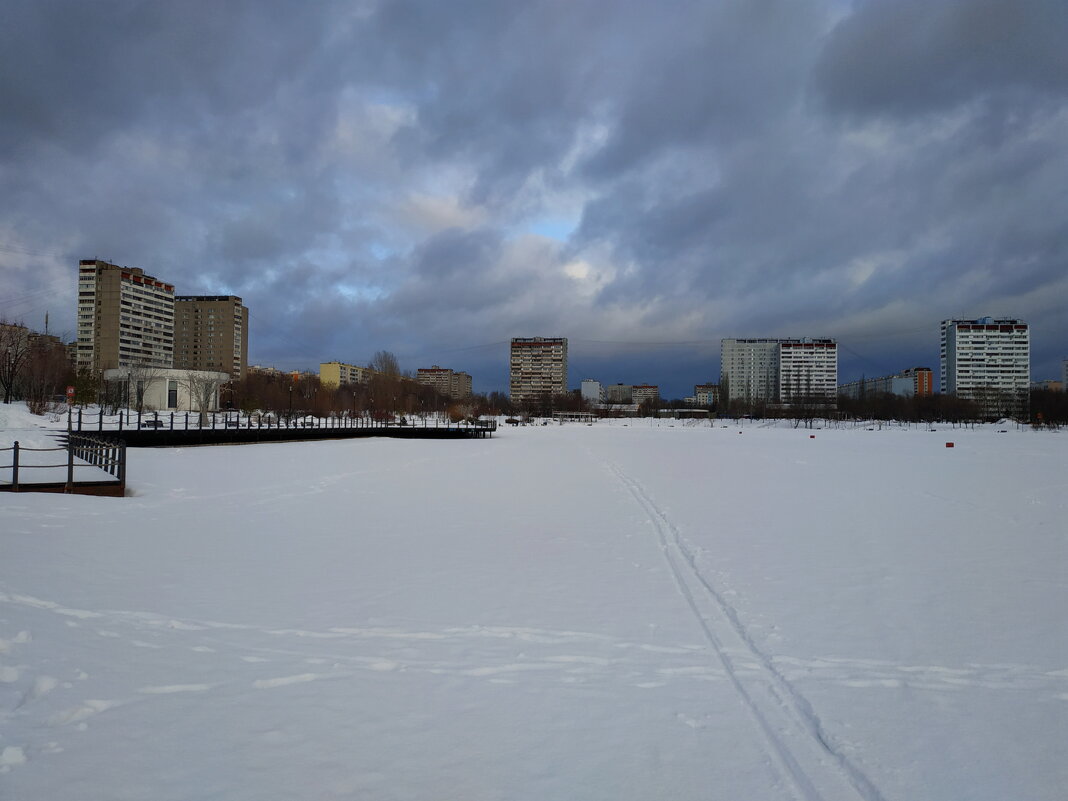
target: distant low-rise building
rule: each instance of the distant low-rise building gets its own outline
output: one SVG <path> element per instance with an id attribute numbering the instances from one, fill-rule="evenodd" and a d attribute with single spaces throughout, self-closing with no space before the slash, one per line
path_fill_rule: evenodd
<path id="1" fill-rule="evenodd" d="M 1045 380 L 1035 381 L 1031 383 L 1031 390 L 1036 391 L 1048 391 L 1059 392 L 1064 391 L 1064 384 L 1061 380 L 1047 379 Z"/>
<path id="2" fill-rule="evenodd" d="M 375 371 L 367 367 L 362 367 L 336 361 L 320 363 L 319 372 L 320 384 L 325 388 L 336 388 L 340 386 L 365 384 L 369 383 Z"/>
<path id="3" fill-rule="evenodd" d="M 927 367 L 913 367 L 892 375 L 874 378 L 864 378 L 841 385 L 837 388 L 839 395 L 855 399 L 865 396 L 888 394 L 910 397 L 923 397 L 933 394 L 933 371 Z"/>
<path id="4" fill-rule="evenodd" d="M 272 366 L 256 365 L 248 365 L 246 369 L 246 374 L 269 377 L 278 377 L 284 375 L 284 372 Z"/>
<path id="5" fill-rule="evenodd" d="M 720 399 L 719 384 L 707 383 L 705 384 L 699 384 L 694 386 L 694 405 L 704 407 L 718 407 Z"/>

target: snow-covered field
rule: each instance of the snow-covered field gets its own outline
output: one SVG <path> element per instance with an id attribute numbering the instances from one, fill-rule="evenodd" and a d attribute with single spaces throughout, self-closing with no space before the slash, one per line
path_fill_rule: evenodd
<path id="1" fill-rule="evenodd" d="M 576 799 L 1064 800 L 1068 779 L 1068 467 L 1066 434 L 1015 430 L 808 430 L 783 427 L 652 426 L 644 423 L 506 428 L 492 439 L 464 441 L 367 440 L 130 451 L 127 499 L 0 493 L 0 799 L 80 799 Z M 30 425 L 10 412 L 0 428 Z M 0 432 L 8 441 L 34 432 Z"/>

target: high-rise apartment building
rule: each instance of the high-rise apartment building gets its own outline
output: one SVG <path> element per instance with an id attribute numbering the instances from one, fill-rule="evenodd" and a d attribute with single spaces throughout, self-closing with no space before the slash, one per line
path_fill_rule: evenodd
<path id="1" fill-rule="evenodd" d="M 733 400 L 785 404 L 816 401 L 822 404 L 833 404 L 836 398 L 837 378 L 837 343 L 831 339 L 782 339 L 757 338 L 753 339 L 722 339 L 721 344 L 721 366 L 720 391 L 725 402 Z"/>
<path id="2" fill-rule="evenodd" d="M 79 264 L 78 284 L 77 369 L 101 373 L 104 369 L 137 367 L 170 368 L 173 362 L 174 330 L 174 286 L 146 274 L 139 268 L 122 267 L 99 260 L 81 260 Z"/>
<path id="3" fill-rule="evenodd" d="M 554 338 L 532 337 L 532 338 L 512 338 L 510 353 L 510 398 L 515 403 L 548 401 L 553 395 L 565 394 L 567 383 L 567 354 L 568 344 L 566 338 Z"/>
<path id="4" fill-rule="evenodd" d="M 1028 325 L 1020 320 L 984 317 L 973 320 L 961 319 L 942 320 L 941 327 L 940 371 L 942 393 L 960 396 L 977 402 L 984 415 L 1027 414 L 1030 379 L 1030 346 Z"/>
<path id="5" fill-rule="evenodd" d="M 418 368 L 417 373 L 417 382 L 432 387 L 441 395 L 449 398 L 458 399 L 469 397 L 472 393 L 472 380 L 470 375 L 464 372 L 456 372 L 450 369 L 435 365 L 430 368 Z"/>
<path id="6" fill-rule="evenodd" d="M 778 398 L 779 368 L 778 352 L 780 339 L 722 339 L 721 344 L 721 370 L 720 385 L 725 401 L 740 399 L 748 401 L 776 402 Z"/>
<path id="7" fill-rule="evenodd" d="M 228 372 L 232 380 L 241 380 L 246 374 L 248 346 L 248 310 L 238 296 L 177 296 L 174 305 L 175 326 L 174 333 L 174 365 L 176 369 Z"/>
<path id="8" fill-rule="evenodd" d="M 785 404 L 808 403 L 835 404 L 837 395 L 837 343 L 829 339 L 803 339 L 781 342 L 779 346 L 779 402 Z"/>

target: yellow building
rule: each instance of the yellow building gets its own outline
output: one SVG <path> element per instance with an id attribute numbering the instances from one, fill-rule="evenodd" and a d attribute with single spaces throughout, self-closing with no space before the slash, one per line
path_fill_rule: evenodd
<path id="1" fill-rule="evenodd" d="M 343 385 L 362 384 L 368 384 L 375 372 L 369 368 L 357 366 L 335 361 L 320 364 L 319 373 L 320 384 L 325 388 L 336 388 Z"/>

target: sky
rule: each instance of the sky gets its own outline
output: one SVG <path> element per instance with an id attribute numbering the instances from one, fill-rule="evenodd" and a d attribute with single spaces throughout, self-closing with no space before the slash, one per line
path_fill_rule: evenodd
<path id="1" fill-rule="evenodd" d="M 1057 378 L 1068 346 L 1068 8 L 1062 0 L 753 0 L 649 3 L 645 0 L 456 0 L 97 2 L 38 0 L 4 4 L 0 44 L 0 316 L 73 336 L 77 260 L 94 257 L 145 270 L 187 294 L 237 294 L 251 310 L 249 362 L 314 371 L 322 360 L 366 364 L 379 349 L 394 352 L 404 370 L 439 365 L 472 373 L 475 391 L 507 390 L 508 339 L 515 336 L 568 336 L 571 387 L 587 376 L 609 383 L 657 383 L 667 398 L 690 395 L 693 384 L 718 379 L 721 337 L 835 337 L 840 343 L 840 381 L 938 364 L 938 322 L 948 317 L 1013 316 L 1031 324 L 1033 378 Z"/>

